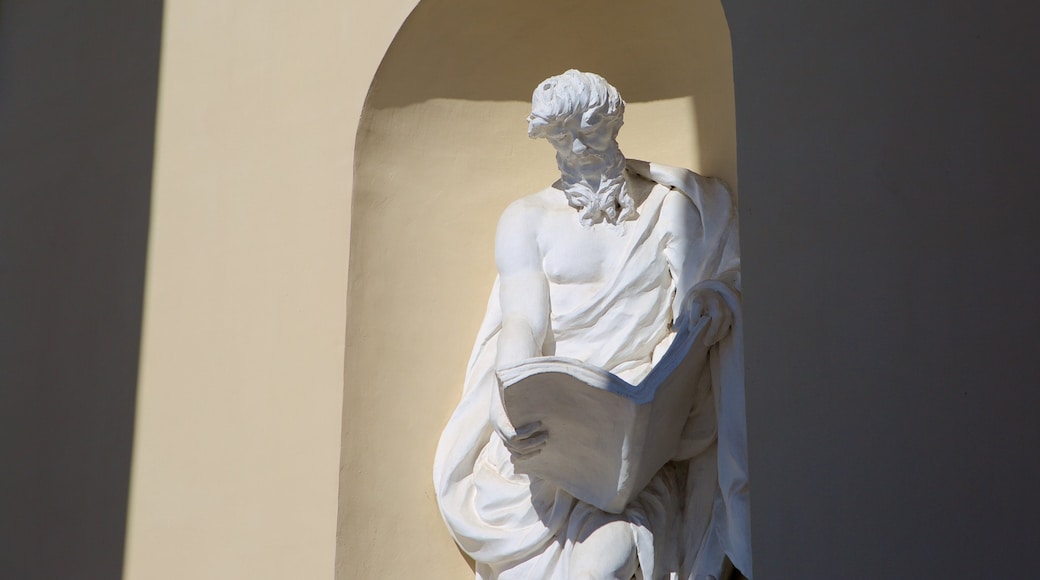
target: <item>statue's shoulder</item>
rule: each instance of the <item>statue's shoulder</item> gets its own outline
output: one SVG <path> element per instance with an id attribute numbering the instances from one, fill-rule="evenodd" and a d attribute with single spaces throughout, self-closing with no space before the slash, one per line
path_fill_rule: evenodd
<path id="1" fill-rule="evenodd" d="M 513 232 L 532 231 L 547 213 L 555 209 L 556 201 L 554 194 L 561 196 L 560 192 L 550 187 L 538 192 L 518 199 L 510 203 L 505 209 L 500 217 L 498 227 L 499 231 Z"/>
<path id="2" fill-rule="evenodd" d="M 688 169 L 661 164 L 637 160 L 628 160 L 629 169 L 650 180 L 668 187 L 683 194 L 701 211 L 733 213 L 735 205 L 735 199 L 726 183 L 719 178 L 702 175 Z"/>
<path id="3" fill-rule="evenodd" d="M 719 178 L 699 174 L 689 169 L 657 163 L 634 160 L 629 160 L 629 167 L 641 175 L 654 181 L 681 191 L 691 196 L 698 195 L 707 195 L 713 197 L 733 198 L 730 189 L 726 183 Z"/>
<path id="4" fill-rule="evenodd" d="M 559 210 L 561 206 L 566 206 L 565 198 L 562 192 L 552 187 L 547 187 L 541 191 L 516 199 L 505 208 L 502 215 L 503 219 L 536 218 L 543 216 L 549 212 Z"/>

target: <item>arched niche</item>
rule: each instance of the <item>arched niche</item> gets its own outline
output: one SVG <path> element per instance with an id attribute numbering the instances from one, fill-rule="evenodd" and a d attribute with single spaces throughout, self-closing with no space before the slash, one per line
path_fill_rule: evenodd
<path id="1" fill-rule="evenodd" d="M 357 135 L 351 235 L 337 566 L 338 578 L 471 577 L 470 563 L 457 551 L 436 509 L 430 476 L 436 440 L 460 395 L 465 366 L 494 277 L 493 235 L 498 215 L 510 201 L 540 189 L 558 177 L 551 147 L 525 137 L 530 94 L 539 81 L 572 67 L 599 73 L 617 86 L 629 105 L 619 141 L 627 156 L 687 167 L 737 183 L 732 61 L 728 26 L 719 0 L 576 1 L 524 0 L 424 0 L 415 8 L 394 39 L 372 83 Z"/>

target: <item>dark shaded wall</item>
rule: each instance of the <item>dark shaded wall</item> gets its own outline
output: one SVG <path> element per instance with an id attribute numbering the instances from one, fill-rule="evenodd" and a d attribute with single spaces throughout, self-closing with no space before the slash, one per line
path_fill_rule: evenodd
<path id="1" fill-rule="evenodd" d="M 4 1 L 0 5 L 0 462 L 0 578 L 119 578 L 122 567 L 149 212 L 162 11 L 161 0 L 90 3 L 58 0 Z"/>
<path id="2" fill-rule="evenodd" d="M 726 2 L 734 50 L 746 319 L 747 382 L 756 578 L 1024 578 L 1037 574 L 1040 539 L 1040 269 L 1040 11 L 1034 3 L 986 0 Z"/>

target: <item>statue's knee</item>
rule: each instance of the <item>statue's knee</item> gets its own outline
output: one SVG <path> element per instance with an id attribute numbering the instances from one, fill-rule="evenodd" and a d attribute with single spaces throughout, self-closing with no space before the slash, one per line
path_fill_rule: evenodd
<path id="1" fill-rule="evenodd" d="M 636 573 L 638 562 L 634 538 L 630 524 L 622 521 L 614 521 L 598 528 L 586 538 L 576 544 L 571 559 L 571 576 L 585 580 L 630 580 Z"/>

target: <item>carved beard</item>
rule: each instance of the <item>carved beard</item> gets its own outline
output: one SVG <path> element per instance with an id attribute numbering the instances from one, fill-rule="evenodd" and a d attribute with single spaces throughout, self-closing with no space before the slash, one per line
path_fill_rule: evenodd
<path id="1" fill-rule="evenodd" d="M 625 168 L 625 159 L 620 150 L 616 146 L 604 156 L 588 153 L 581 156 L 581 163 L 576 163 L 578 156 L 557 156 L 558 165 L 562 173 L 561 180 L 569 205 L 579 211 L 579 218 L 582 225 L 587 228 L 604 221 L 612 225 L 638 218 L 634 199 L 630 196 L 624 172 Z"/>

